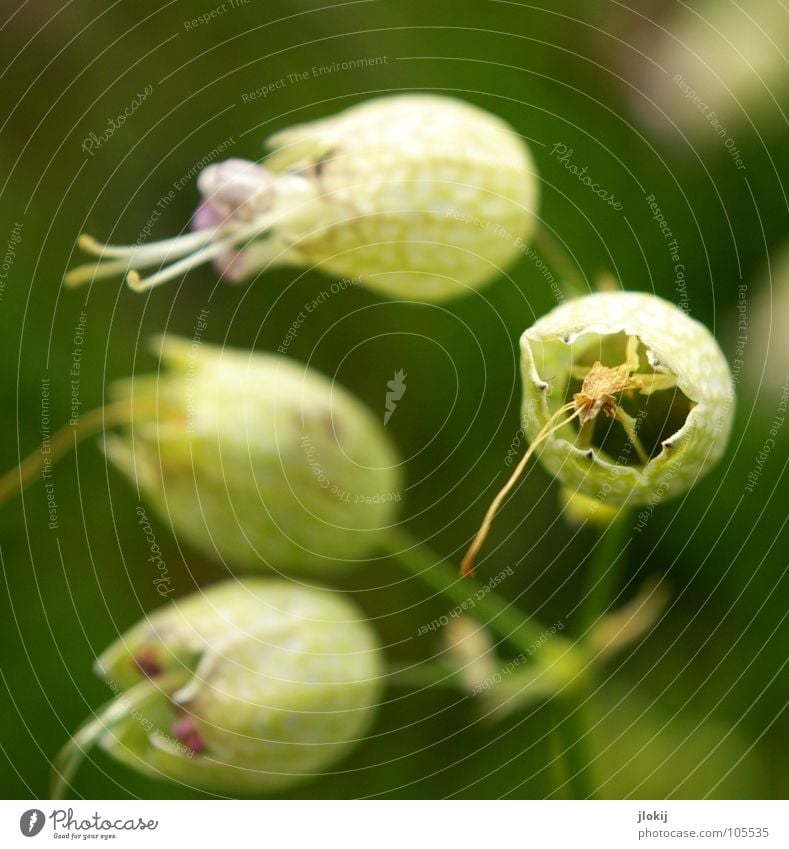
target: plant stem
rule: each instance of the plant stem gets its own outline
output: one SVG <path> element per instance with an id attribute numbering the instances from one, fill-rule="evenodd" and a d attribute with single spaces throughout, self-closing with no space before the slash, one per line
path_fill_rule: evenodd
<path id="1" fill-rule="evenodd" d="M 406 666 L 393 666 L 389 668 L 386 678 L 387 686 L 409 690 L 418 689 L 424 689 L 437 686 L 452 690 L 463 689 L 463 681 L 457 670 L 447 665 L 434 662 L 427 662 Z"/>
<path id="2" fill-rule="evenodd" d="M 583 636 L 607 610 L 616 592 L 616 588 L 627 560 L 627 549 L 626 531 L 629 526 L 629 511 L 621 510 L 609 525 L 604 528 L 599 538 L 586 573 L 579 605 L 579 635 Z"/>
<path id="3" fill-rule="evenodd" d="M 629 512 L 622 509 L 608 526 L 604 528 L 599 538 L 586 575 L 579 606 L 579 627 L 577 633 L 582 638 L 606 611 L 614 595 L 623 566 L 626 562 L 625 539 Z M 565 692 L 554 700 L 557 718 L 556 733 L 561 746 L 567 771 L 567 781 L 572 797 L 578 799 L 589 799 L 594 797 L 590 764 L 588 733 L 586 729 L 584 706 L 573 692 Z"/>
<path id="4" fill-rule="evenodd" d="M 577 699 L 558 695 L 551 704 L 556 718 L 555 729 L 566 771 L 566 782 L 569 787 L 571 799 L 594 799 L 594 791 L 591 780 L 588 732 L 586 730 L 583 706 Z"/>
<path id="5" fill-rule="evenodd" d="M 442 596 L 467 611 L 474 610 L 477 616 L 501 639 L 508 642 L 520 651 L 530 655 L 533 651 L 534 643 L 541 638 L 546 628 L 529 618 L 512 603 L 501 598 L 490 585 L 469 577 L 460 578 L 456 567 L 445 562 L 441 556 L 403 530 L 391 529 L 387 535 L 385 548 L 408 572 L 421 580 Z"/>
<path id="6" fill-rule="evenodd" d="M 182 685 L 186 679 L 183 675 L 174 674 L 162 676 L 158 679 L 144 679 L 125 692 L 121 693 L 99 708 L 66 743 L 52 763 L 50 797 L 54 800 L 64 799 L 79 768 L 92 748 L 107 734 L 133 711 L 139 711 L 152 701 L 165 698 L 165 692 L 172 692 Z"/>
<path id="7" fill-rule="evenodd" d="M 80 416 L 79 424 L 63 426 L 49 439 L 48 444 L 42 446 L 23 460 L 20 464 L 0 477 L 0 505 L 4 504 L 12 497 L 22 491 L 48 468 L 59 460 L 79 443 L 109 427 L 129 423 L 134 410 L 130 400 L 122 400 L 90 411 Z"/>
<path id="8" fill-rule="evenodd" d="M 622 509 L 609 525 L 602 530 L 586 575 L 580 603 L 578 636 L 582 639 L 607 609 L 615 592 L 623 566 L 626 562 L 625 539 L 629 512 Z M 555 697 L 557 720 L 556 729 L 568 773 L 567 780 L 572 797 L 578 799 L 592 799 L 594 794 L 589 766 L 590 762 L 584 706 L 572 691 Z"/>
<path id="9" fill-rule="evenodd" d="M 534 619 L 530 619 L 512 603 L 506 601 L 490 586 L 469 577 L 459 578 L 457 568 L 443 562 L 443 558 L 403 530 L 393 529 L 387 535 L 385 548 L 408 572 L 424 582 L 439 594 L 466 610 L 473 610 L 491 631 L 530 658 L 547 630 Z M 568 779 L 575 798 L 591 798 L 593 794 L 588 782 L 588 759 L 584 737 L 580 728 L 580 708 L 575 694 L 586 682 L 586 661 L 578 646 L 555 634 L 535 655 L 535 660 L 553 673 L 555 683 L 554 698 L 551 702 L 556 715 L 556 731 L 559 744 L 565 754 Z"/>
<path id="10" fill-rule="evenodd" d="M 577 265 L 569 256 L 564 246 L 553 235 L 546 225 L 542 224 L 537 229 L 531 240 L 538 253 L 542 255 L 547 264 L 552 267 L 561 280 L 561 289 L 568 298 L 580 297 L 590 293 L 591 287 L 581 274 Z"/>

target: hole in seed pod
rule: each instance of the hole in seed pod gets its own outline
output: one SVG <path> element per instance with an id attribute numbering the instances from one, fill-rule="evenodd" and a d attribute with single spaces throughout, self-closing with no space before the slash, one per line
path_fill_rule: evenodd
<path id="1" fill-rule="evenodd" d="M 594 334 L 585 335 L 574 346 L 571 376 L 567 388 L 569 398 L 582 393 L 585 381 L 596 363 L 611 370 L 627 364 L 629 387 L 612 395 L 612 405 L 602 411 L 607 413 L 573 425 L 577 434 L 576 443 L 580 448 L 594 447 L 619 464 L 630 466 L 642 465 L 646 458 L 651 459 L 663 450 L 665 442 L 682 428 L 694 404 L 676 385 L 673 375 L 657 370 L 658 360 L 653 357 L 652 362 L 640 340 L 622 333 L 604 335 Z M 614 408 L 619 412 L 619 418 L 612 418 Z M 640 444 L 636 447 L 632 439 L 634 434 Z"/>

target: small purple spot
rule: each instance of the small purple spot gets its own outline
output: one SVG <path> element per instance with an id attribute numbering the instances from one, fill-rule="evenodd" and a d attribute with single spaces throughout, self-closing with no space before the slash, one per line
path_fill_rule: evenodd
<path id="1" fill-rule="evenodd" d="M 154 649 L 150 647 L 144 646 L 134 655 L 134 661 L 139 670 L 146 676 L 150 678 L 154 678 L 162 674 L 163 669 L 156 657 Z"/>
<path id="2" fill-rule="evenodd" d="M 171 728 L 172 734 L 189 749 L 192 753 L 197 754 L 205 750 L 205 745 L 198 731 L 193 717 L 188 715 L 184 715 L 175 722 Z"/>

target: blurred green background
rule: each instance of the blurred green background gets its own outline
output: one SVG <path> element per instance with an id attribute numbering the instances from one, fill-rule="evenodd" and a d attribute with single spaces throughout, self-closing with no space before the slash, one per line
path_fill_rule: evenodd
<path id="1" fill-rule="evenodd" d="M 283 0 L 227 3 L 208 23 L 187 27 L 184 23 L 223 4 L 216 2 L 39 1 L 3 11 L 0 247 L 14 246 L 0 289 L 3 469 L 36 448 L 41 438 L 41 381 L 49 378 L 51 426 L 69 420 L 74 352 L 79 346 L 81 410 L 101 405 L 108 380 L 157 367 L 143 343 L 162 330 L 190 335 L 200 310 L 209 310 L 206 341 L 274 350 L 297 314 L 330 283 L 316 271 L 275 270 L 248 286 L 219 285 L 210 267 L 143 297 L 112 281 L 74 292 L 61 290 L 63 272 L 80 260 L 73 245 L 82 230 L 115 242 L 133 241 L 172 184 L 213 148 L 231 142 L 224 156 L 260 158 L 268 134 L 386 92 L 431 91 L 462 97 L 505 118 L 531 144 L 542 182 L 541 216 L 591 283 L 610 272 L 625 286 L 679 301 L 672 258 L 645 198 L 653 194 L 680 245 L 691 314 L 711 327 L 736 371 L 738 404 L 730 449 L 718 468 L 681 500 L 663 505 L 633 542 L 619 601 L 629 598 L 647 575 L 668 576 L 673 592 L 668 611 L 648 637 L 613 662 L 588 704 L 595 746 L 594 779 L 601 796 L 771 798 L 789 793 L 786 757 L 776 756 L 788 740 L 786 520 L 785 460 L 789 427 L 783 427 L 763 467 L 756 467 L 787 380 L 787 211 L 784 185 L 789 146 L 786 65 L 776 46 L 787 41 L 786 11 L 773 1 L 748 4 L 749 19 L 730 3 L 641 2 L 632 11 L 617 3 L 376 0 L 329 5 Z M 328 299 L 303 326 L 288 352 L 333 376 L 382 414 L 387 380 L 402 367 L 409 387 L 388 427 L 409 462 L 405 525 L 447 557 L 458 558 L 505 473 L 504 459 L 519 423 L 518 336 L 556 301 L 534 262 L 526 258 L 478 295 L 437 307 L 389 303 L 356 286 Z M 49 529 L 45 490 L 39 482 L 0 513 L 3 797 L 46 797 L 50 760 L 84 717 L 110 695 L 90 669 L 96 654 L 144 613 L 162 603 L 148 575 L 147 544 L 136 523 L 137 496 L 90 440 L 53 470 L 59 527 Z M 549 712 L 539 705 L 494 727 L 479 723 L 468 700 L 448 690 L 429 689 L 409 696 L 393 690 L 367 742 L 332 773 L 289 794 L 308 797 L 565 796 Z M 594 534 L 569 528 L 559 515 L 556 485 L 534 465 L 496 523 L 487 568 L 516 567 L 500 591 L 543 621 L 572 623 Z M 382 558 L 338 581 L 375 620 L 393 663 L 432 652 L 437 637 L 411 638 L 418 626 L 447 610 L 414 581 L 404 581 L 396 564 Z M 179 788 L 146 780 L 98 755 L 80 771 L 75 789 L 87 798 L 177 797 Z M 160 522 L 155 533 L 179 595 L 224 576 L 221 569 L 177 542 Z M 191 214 L 198 194 L 191 179 L 160 214 L 153 237 L 178 233 Z M 91 157 L 80 146 L 149 84 L 153 92 L 129 121 Z M 377 57 L 377 65 L 310 76 L 248 103 L 242 95 L 313 66 Z M 619 211 L 600 200 L 550 153 L 558 143 L 623 205 Z M 675 74 L 703 94 L 725 134 L 684 94 Z M 84 337 L 73 342 L 83 313 Z"/>

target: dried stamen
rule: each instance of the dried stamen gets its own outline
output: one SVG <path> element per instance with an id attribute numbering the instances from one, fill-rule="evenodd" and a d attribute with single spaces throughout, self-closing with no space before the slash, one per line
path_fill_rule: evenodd
<path id="1" fill-rule="evenodd" d="M 222 254 L 249 249 L 248 243 L 268 243 L 271 229 L 283 226 L 291 227 L 297 233 L 314 224 L 316 189 L 313 183 L 299 175 L 274 175 L 255 163 L 238 159 L 206 167 L 197 178 L 202 200 L 192 220 L 194 231 L 156 242 L 127 245 L 104 245 L 85 233 L 79 237 L 78 244 L 81 249 L 100 258 L 99 262 L 82 265 L 68 272 L 63 280 L 66 287 L 76 287 L 99 279 L 125 274 L 128 285 L 136 291 L 146 291 L 210 260 L 221 260 Z M 159 264 L 165 265 L 145 280 L 138 271 Z M 267 251 L 257 251 L 256 260 L 264 263 L 272 259 Z"/>
<path id="2" fill-rule="evenodd" d="M 287 214 L 283 212 L 262 214 L 248 223 L 233 222 L 149 244 L 133 245 L 102 245 L 86 234 L 80 237 L 79 244 L 82 249 L 97 256 L 111 258 L 104 261 L 82 265 L 68 272 L 64 279 L 64 285 L 71 288 L 99 279 L 126 273 L 127 284 L 136 291 L 146 291 L 216 257 L 224 252 L 256 238 L 263 236 Z M 138 271 L 169 260 L 177 260 L 146 279 L 142 279 Z"/>
<path id="3" fill-rule="evenodd" d="M 511 476 L 493 500 L 474 539 L 461 564 L 461 576 L 465 577 L 473 575 L 475 559 L 489 532 L 493 519 L 501 504 L 513 487 L 522 473 L 526 464 L 540 443 L 556 431 L 580 415 L 579 409 L 562 421 L 555 423 L 557 419 L 574 407 L 574 403 L 568 403 L 554 413 L 531 444 Z"/>

